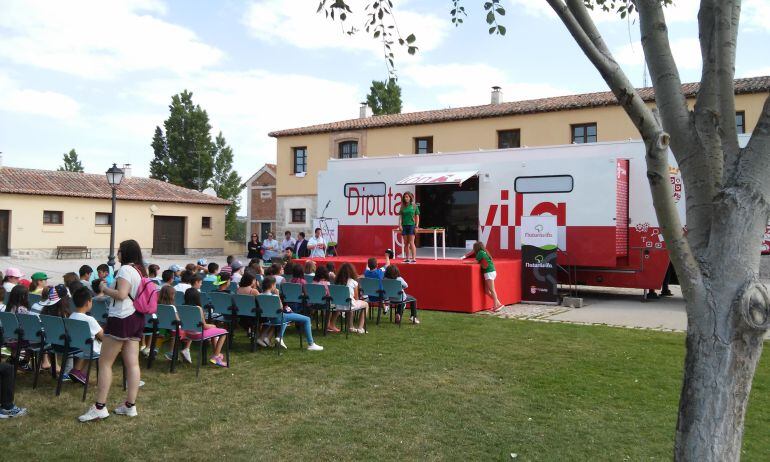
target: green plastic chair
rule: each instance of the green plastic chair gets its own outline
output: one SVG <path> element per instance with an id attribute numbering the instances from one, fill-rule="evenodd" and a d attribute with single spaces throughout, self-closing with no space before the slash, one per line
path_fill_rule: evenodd
<path id="1" fill-rule="evenodd" d="M 288 322 L 284 321 L 283 303 L 280 297 L 278 296 L 266 294 L 260 294 L 256 296 L 257 302 L 261 312 L 261 317 L 267 320 L 267 324 L 281 329 L 284 325 L 288 325 Z M 280 355 L 280 346 L 276 345 L 276 350 Z M 302 340 L 300 336 L 300 347 Z"/>
<path id="2" fill-rule="evenodd" d="M 108 308 L 107 301 L 102 299 L 94 299 L 91 310 L 88 314 L 95 318 L 100 325 L 105 326 L 107 321 L 108 313 Z"/>
<path id="3" fill-rule="evenodd" d="M 182 305 L 177 307 L 177 313 L 179 317 L 180 327 L 183 331 L 200 332 L 201 336 L 199 339 L 193 339 L 192 342 L 198 342 L 199 346 L 199 359 L 196 366 L 196 377 L 199 377 L 200 366 L 205 360 L 205 344 L 209 340 L 220 335 L 212 335 L 206 336 L 204 333 L 204 324 L 201 315 L 201 310 L 196 306 Z M 229 342 L 225 341 L 227 367 L 229 368 L 230 364 Z"/>
<path id="4" fill-rule="evenodd" d="M 353 308 L 353 300 L 350 296 L 350 289 L 345 285 L 339 285 L 333 284 L 329 286 L 331 302 L 334 306 L 336 311 L 340 311 L 347 314 L 347 316 L 355 316 L 355 313 L 364 309 L 362 308 Z M 347 322 L 343 322 L 343 328 L 346 333 L 346 338 L 348 338 L 349 331 Z M 366 331 L 366 319 L 364 322 L 364 328 Z"/>
<path id="5" fill-rule="evenodd" d="M 85 372 L 86 379 L 83 390 L 82 401 L 85 401 L 90 379 L 90 372 L 92 363 L 99 358 L 100 354 L 94 352 L 94 340 L 91 336 L 90 328 L 86 321 L 71 319 L 63 319 L 66 330 L 69 337 L 69 346 L 80 351 L 73 355 L 80 359 L 88 360 L 87 370 Z M 98 365 L 98 361 L 96 361 L 97 367 L 97 379 L 99 374 Z"/>
<path id="6" fill-rule="evenodd" d="M 208 294 L 212 311 L 208 318 L 227 323 L 228 339 L 227 343 L 231 347 L 233 343 L 233 339 L 235 327 L 237 321 L 238 315 L 233 302 L 233 294 L 226 292 L 212 292 Z"/>
<path id="7" fill-rule="evenodd" d="M 331 309 L 330 298 L 327 293 L 326 286 L 319 284 L 314 283 L 310 284 L 306 284 L 305 289 L 307 297 L 306 302 L 310 311 L 316 314 L 321 313 L 321 318 L 324 337 L 326 334 L 326 323 Z M 316 316 L 316 326 L 318 329 L 318 316 Z"/>
<path id="8" fill-rule="evenodd" d="M 256 351 L 256 341 L 258 334 L 259 319 L 262 316 L 255 296 L 251 295 L 235 294 L 233 298 L 234 311 L 238 317 L 243 318 L 251 322 L 251 326 L 250 343 L 252 352 Z"/>
<path id="9" fill-rule="evenodd" d="M 67 359 L 75 356 L 80 350 L 70 345 L 70 338 L 67 334 L 63 318 L 45 315 L 40 315 L 40 321 L 42 322 L 45 335 L 46 346 L 45 351 L 51 354 L 51 373 L 56 376 L 56 354 L 62 354 L 62 363 L 58 375 L 56 391 L 56 396 L 60 395 L 62 385 L 64 376 L 63 372 Z"/>
<path id="10" fill-rule="evenodd" d="M 40 319 L 38 315 L 30 314 L 16 314 L 20 330 L 19 345 L 23 345 L 23 349 L 31 352 L 33 361 L 32 365 L 34 369 L 33 390 L 37 385 L 42 357 L 45 351 L 46 341 L 45 333 Z M 18 348 L 17 355 L 19 354 L 22 348 Z"/>
<path id="11" fill-rule="evenodd" d="M 379 325 L 382 311 L 384 308 L 385 293 L 382 287 L 379 279 L 361 277 L 358 281 L 362 292 L 369 298 L 369 304 L 370 308 L 377 306 L 377 313 L 376 324 Z"/>
<path id="12" fill-rule="evenodd" d="M 213 282 L 214 281 L 204 281 L 202 282 L 201 291 L 202 293 L 206 293 L 214 291 L 216 287 Z"/>
<path id="13" fill-rule="evenodd" d="M 170 368 L 171 373 L 175 372 L 176 364 L 178 357 L 179 346 L 181 339 L 181 332 L 179 326 L 179 322 L 177 318 L 176 308 L 172 305 L 158 304 L 156 315 L 158 329 L 164 329 L 169 330 L 174 338 L 174 346 L 172 352 L 172 358 Z"/>
<path id="14" fill-rule="evenodd" d="M 14 365 L 14 378 L 15 378 L 17 367 L 18 367 L 21 348 L 19 348 L 22 342 L 22 332 L 20 328 L 19 322 L 15 313 L 7 312 L 0 312 L 0 346 L 8 346 L 13 351 L 12 362 Z"/>

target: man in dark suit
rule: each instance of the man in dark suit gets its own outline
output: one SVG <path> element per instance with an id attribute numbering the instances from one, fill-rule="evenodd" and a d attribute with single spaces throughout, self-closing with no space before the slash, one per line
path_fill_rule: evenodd
<path id="1" fill-rule="evenodd" d="M 305 258 L 309 256 L 309 252 L 307 248 L 308 241 L 305 238 L 305 232 L 300 232 L 294 248 L 294 254 L 296 258 Z"/>

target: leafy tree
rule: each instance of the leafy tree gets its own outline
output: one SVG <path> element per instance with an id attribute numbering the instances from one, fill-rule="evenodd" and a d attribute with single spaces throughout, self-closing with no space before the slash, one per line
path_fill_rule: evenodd
<path id="1" fill-rule="evenodd" d="M 245 225 L 237 220 L 237 213 L 240 202 L 240 194 L 243 188 L 242 181 L 239 175 L 232 169 L 233 157 L 232 147 L 228 146 L 224 137 L 220 131 L 214 142 L 212 155 L 213 161 L 213 175 L 211 179 L 211 186 L 215 191 L 218 197 L 232 201 L 232 205 L 227 207 L 226 216 L 226 238 L 232 240 L 242 240 L 241 238 L 245 237 Z"/>
<path id="2" fill-rule="evenodd" d="M 155 132 L 151 146 L 153 149 L 154 157 L 150 164 L 150 177 L 156 179 L 163 181 L 168 181 L 169 177 L 169 159 L 168 148 L 165 137 L 161 128 L 156 126 Z"/>
<path id="3" fill-rule="evenodd" d="M 207 187 L 212 176 L 214 146 L 212 142 L 210 132 L 211 128 L 206 111 L 192 102 L 192 93 L 185 90 L 181 93 L 173 96 L 169 107 L 170 115 L 164 122 L 165 134 L 165 153 L 163 145 L 163 133 L 156 127 L 152 145 L 155 153 L 154 164 L 151 163 L 151 172 L 158 178 L 180 186 L 201 191 Z"/>
<path id="4" fill-rule="evenodd" d="M 401 113 L 402 108 L 401 91 L 400 87 L 394 78 L 389 78 L 387 82 L 379 81 L 372 81 L 370 92 L 367 96 L 367 102 L 374 115 L 393 114 Z"/>
<path id="5" fill-rule="evenodd" d="M 743 149 L 738 144 L 735 122 L 734 73 L 741 0 L 701 0 L 697 19 L 703 66 L 700 87 L 693 110 L 689 110 L 670 44 L 663 8 L 673 0 L 547 0 L 581 49 L 600 74 L 641 135 L 646 147 L 647 173 L 658 221 L 685 297 L 688 320 L 685 363 L 674 449 L 674 460 L 734 461 L 740 458 L 745 414 L 752 382 L 762 349 L 764 336 L 770 325 L 770 294 L 758 280 L 759 246 L 770 212 L 770 95 L 767 99 L 749 142 Z M 622 17 L 637 14 L 643 49 L 655 92 L 656 109 L 646 105 L 611 53 L 588 11 L 594 8 L 616 12 Z M 367 32 L 389 44 L 405 43 L 397 29 L 391 28 L 392 1 L 371 1 L 367 6 Z M 686 232 L 680 220 L 670 190 L 667 155 L 670 147 L 680 167 L 686 192 Z M 505 35 L 506 29 L 497 22 L 506 12 L 499 0 L 483 2 L 490 34 Z M 318 10 L 344 21 L 351 11 L 345 0 L 321 0 Z M 451 21 L 457 26 L 466 12 L 461 0 L 452 0 Z M 386 55 L 389 69 L 393 70 L 393 54 Z"/>
<path id="6" fill-rule="evenodd" d="M 71 149 L 68 153 L 63 153 L 63 165 L 58 168 L 57 171 L 77 172 L 84 173 L 84 169 L 79 159 L 75 149 Z"/>

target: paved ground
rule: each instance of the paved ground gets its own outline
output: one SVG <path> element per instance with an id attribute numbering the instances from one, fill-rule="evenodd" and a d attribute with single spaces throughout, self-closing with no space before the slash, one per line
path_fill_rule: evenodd
<path id="1" fill-rule="evenodd" d="M 506 307 L 495 315 L 507 318 L 527 319 L 548 322 L 564 322 L 595 325 L 606 325 L 633 328 L 642 328 L 669 331 L 684 331 L 686 327 L 686 316 L 683 299 L 678 286 L 671 286 L 674 297 L 663 297 L 654 301 L 642 301 L 642 290 L 609 288 L 579 287 L 578 296 L 583 298 L 584 304 L 582 308 L 576 309 L 560 306 L 521 304 Z M 4 257 L 0 259 L 0 272 L 11 266 L 18 267 L 28 276 L 37 271 L 45 271 L 52 280 L 60 280 L 64 273 L 71 271 L 77 272 L 81 264 L 88 264 L 95 268 L 104 261 L 97 260 L 14 260 Z M 148 261 L 158 264 L 163 270 L 175 263 L 182 266 L 191 261 L 190 257 L 153 257 Z M 208 260 L 224 265 L 226 256 L 208 257 Z M 482 315 L 493 315 L 485 311 Z M 765 283 L 770 286 L 770 280 Z M 245 257 L 240 260 L 245 262 Z"/>

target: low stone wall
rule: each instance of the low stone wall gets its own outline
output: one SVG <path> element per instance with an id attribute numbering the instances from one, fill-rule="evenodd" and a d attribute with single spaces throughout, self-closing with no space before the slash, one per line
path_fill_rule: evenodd
<path id="1" fill-rule="evenodd" d="M 10 249 L 9 253 L 11 258 L 21 260 L 44 259 L 56 259 L 57 253 L 55 248 L 29 248 L 27 249 Z M 106 261 L 109 256 L 109 248 L 91 248 L 91 259 L 102 259 Z M 152 249 L 146 248 L 142 250 L 143 255 L 148 256 L 152 254 Z M 69 256 L 64 259 L 83 259 L 81 256 Z M 221 255 L 221 250 L 222 249 L 214 249 L 220 251 L 220 253 L 216 253 L 215 255 Z M 117 254 L 117 247 L 115 251 Z"/>
<path id="2" fill-rule="evenodd" d="M 237 241 L 225 241 L 225 245 L 223 251 L 220 255 L 233 255 L 237 257 L 243 257 L 247 254 L 246 243 Z"/>

